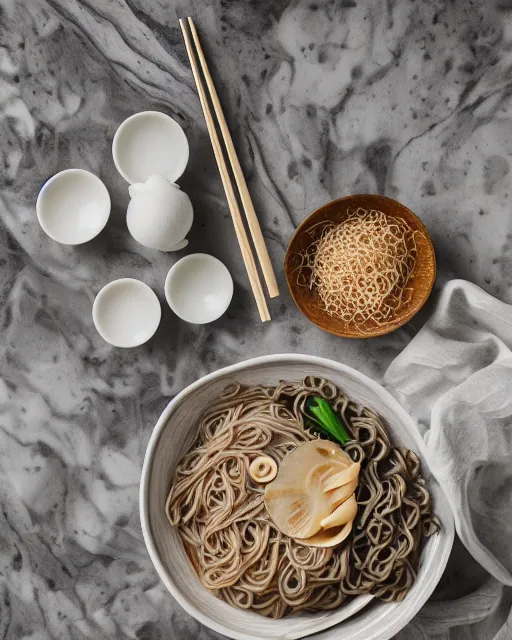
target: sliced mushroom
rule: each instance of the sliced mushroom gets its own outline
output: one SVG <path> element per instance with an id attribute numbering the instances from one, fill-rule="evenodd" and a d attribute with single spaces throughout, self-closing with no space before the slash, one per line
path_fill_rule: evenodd
<path id="1" fill-rule="evenodd" d="M 334 473 L 327 479 L 324 485 L 324 490 L 329 491 L 335 489 L 348 483 L 355 479 L 357 479 L 360 471 L 360 463 L 352 463 L 352 465 L 348 467 Z"/>
<path id="2" fill-rule="evenodd" d="M 314 440 L 304 444 L 285 456 L 281 463 L 276 479 L 265 488 L 265 503 L 269 514 L 277 527 L 288 536 L 300 539 L 305 544 L 323 529 L 343 525 L 354 518 L 357 506 L 353 493 L 356 488 L 360 465 L 356 463 L 336 444 L 321 440 Z"/>
<path id="3" fill-rule="evenodd" d="M 265 493 L 265 504 L 270 515 L 275 524 L 282 532 L 291 537 L 304 538 L 309 537 L 321 529 L 320 521 L 330 514 L 331 510 L 328 500 L 322 500 L 323 491 L 306 493 L 304 488 L 299 486 L 282 486 L 272 487 L 275 481 L 267 486 Z"/>
<path id="4" fill-rule="evenodd" d="M 249 469 L 249 473 L 251 477 L 255 482 L 264 484 L 272 481 L 277 476 L 277 464 L 273 459 L 267 456 L 259 456 L 251 462 Z"/>
<path id="5" fill-rule="evenodd" d="M 351 496 L 354 492 L 357 487 L 358 483 L 358 478 L 356 478 L 348 483 L 329 492 L 329 497 L 332 505 L 334 509 L 335 509 Z"/>
<path id="6" fill-rule="evenodd" d="M 323 548 L 336 546 L 342 543 L 348 536 L 351 532 L 353 521 L 351 521 L 343 525 L 335 528 L 323 529 L 313 536 L 306 539 L 299 540 L 297 541 L 308 546 L 319 547 L 323 547 Z"/>
<path id="7" fill-rule="evenodd" d="M 328 516 L 321 521 L 321 525 L 322 529 L 328 529 L 334 527 L 343 525 L 353 520 L 357 513 L 357 504 L 354 493 L 349 498 L 340 505 Z"/>

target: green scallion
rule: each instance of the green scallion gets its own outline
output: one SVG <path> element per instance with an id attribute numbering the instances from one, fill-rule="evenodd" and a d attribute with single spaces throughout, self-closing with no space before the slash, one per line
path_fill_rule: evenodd
<path id="1" fill-rule="evenodd" d="M 343 445 L 352 440 L 348 432 L 328 402 L 324 398 L 317 396 L 309 396 L 306 402 L 306 414 L 311 419 L 313 428 L 330 439 L 335 441 Z"/>

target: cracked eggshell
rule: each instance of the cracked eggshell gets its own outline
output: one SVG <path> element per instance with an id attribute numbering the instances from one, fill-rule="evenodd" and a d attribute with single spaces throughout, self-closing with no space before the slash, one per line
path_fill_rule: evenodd
<path id="1" fill-rule="evenodd" d="M 132 236 L 141 244 L 149 248 L 166 252 L 180 250 L 189 243 L 185 238 L 193 223 L 193 208 L 189 197 L 175 184 L 168 181 L 165 177 L 156 174 L 149 177 L 145 183 L 132 184 L 129 189 L 131 199 L 127 211 L 127 226 Z"/>

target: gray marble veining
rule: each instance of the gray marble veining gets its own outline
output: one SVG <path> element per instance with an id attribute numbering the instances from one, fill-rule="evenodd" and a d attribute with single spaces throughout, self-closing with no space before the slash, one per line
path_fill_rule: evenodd
<path id="1" fill-rule="evenodd" d="M 377 378 L 418 329 L 427 312 L 393 335 L 367 342 L 339 340 L 314 328 L 297 312 L 285 288 L 282 265 L 287 242 L 296 225 L 312 210 L 329 199 L 356 192 L 380 192 L 401 200 L 422 218 L 432 235 L 439 261 L 438 285 L 455 276 L 471 280 L 505 301 L 512 302 L 512 195 L 510 165 L 512 150 L 512 2 L 481 0 L 307 0 L 0 0 L 0 148 L 2 153 L 0 251 L 0 639 L 215 638 L 213 634 L 186 615 L 161 586 L 143 545 L 138 516 L 138 484 L 142 458 L 152 427 L 168 400 L 188 383 L 221 366 L 264 353 L 303 352 L 336 358 Z M 203 328 L 182 323 L 167 310 L 162 293 L 165 275 L 178 256 L 146 250 L 131 239 L 126 228 L 127 185 L 112 166 L 111 143 L 116 128 L 126 116 L 147 108 L 168 112 L 183 125 L 191 146 L 191 160 L 180 184 L 193 200 L 196 216 L 188 252 L 209 251 L 225 262 L 236 280 L 235 298 L 225 318 Z M 271 302 L 272 323 L 260 324 L 250 292 L 176 20 L 190 14 L 196 20 L 283 290 L 281 297 Z M 105 231 L 91 243 L 73 248 L 58 245 L 45 236 L 36 223 L 34 203 L 42 181 L 68 166 L 87 168 L 106 182 L 114 205 Z M 155 289 L 162 300 L 163 320 L 155 338 L 143 347 L 127 351 L 108 347 L 92 327 L 91 306 L 95 295 L 106 282 L 121 276 L 139 277 Z M 486 578 L 460 546 L 437 593 L 452 587 L 455 599 L 476 593 L 485 601 Z M 454 637 L 433 621 L 434 603 L 402 633 L 402 639 Z"/>

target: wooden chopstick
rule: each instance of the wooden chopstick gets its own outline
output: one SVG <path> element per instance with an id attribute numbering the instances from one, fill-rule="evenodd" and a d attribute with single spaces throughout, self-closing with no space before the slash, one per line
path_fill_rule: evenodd
<path id="1" fill-rule="evenodd" d="M 237 238 L 261 320 L 266 321 L 270 320 L 270 315 L 247 234 L 242 219 L 223 153 L 200 75 L 200 71 L 194 53 L 184 19 L 180 19 L 179 22 L 184 39 L 186 48 L 200 100 L 210 138 L 231 214 Z"/>
<path id="2" fill-rule="evenodd" d="M 187 17 L 199 60 L 222 135 L 238 189 L 245 214 L 270 297 L 275 297 L 279 295 L 279 291 L 275 275 L 261 229 L 240 163 L 224 115 L 200 42 L 197 31 L 191 17 Z"/>

